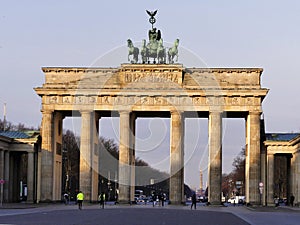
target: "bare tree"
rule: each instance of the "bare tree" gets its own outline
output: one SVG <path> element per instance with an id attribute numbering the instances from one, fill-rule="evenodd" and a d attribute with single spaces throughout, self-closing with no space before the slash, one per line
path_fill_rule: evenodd
<path id="1" fill-rule="evenodd" d="M 245 180 L 245 149 L 243 148 L 239 154 L 235 157 L 232 164 L 233 168 L 232 172 L 228 174 L 223 174 L 222 177 L 222 190 L 224 195 L 229 197 L 233 194 L 239 195 L 243 195 L 245 192 L 244 193 L 245 186 L 244 188 Z"/>

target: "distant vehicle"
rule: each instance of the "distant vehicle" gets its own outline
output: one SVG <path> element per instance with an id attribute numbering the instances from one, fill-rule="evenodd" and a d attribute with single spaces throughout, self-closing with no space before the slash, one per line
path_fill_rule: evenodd
<path id="1" fill-rule="evenodd" d="M 280 205 L 287 205 L 287 199 L 285 198 L 281 199 L 283 198 L 279 198 L 278 201 Z"/>
<path id="2" fill-rule="evenodd" d="M 143 195 L 143 190 L 135 190 L 135 197 L 139 197 Z"/>
<path id="3" fill-rule="evenodd" d="M 198 199 L 199 202 L 207 202 L 208 200 L 209 199 L 205 196 L 199 196 Z"/>
<path id="4" fill-rule="evenodd" d="M 137 198 L 136 202 L 139 203 L 149 202 L 148 201 L 148 200 L 146 196 L 145 195 L 141 195 L 141 196 Z"/>
<path id="5" fill-rule="evenodd" d="M 230 200 L 229 198 L 227 202 L 232 204 L 236 203 L 234 204 L 244 204 L 246 199 L 245 200 L 245 196 L 234 196 L 236 197 L 231 197 Z"/>

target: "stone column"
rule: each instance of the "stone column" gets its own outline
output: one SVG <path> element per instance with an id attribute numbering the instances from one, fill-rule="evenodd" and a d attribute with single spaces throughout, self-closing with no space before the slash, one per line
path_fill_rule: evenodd
<path id="1" fill-rule="evenodd" d="M 2 149 L 0 149 L 0 179 L 4 179 L 4 150 Z"/>
<path id="2" fill-rule="evenodd" d="M 99 123 L 100 115 L 94 112 L 94 114 L 93 112 L 94 117 L 92 121 L 93 139 L 92 153 L 93 152 L 91 159 L 93 163 L 92 170 L 92 186 L 91 197 L 91 201 L 96 202 L 97 202 L 98 198 L 98 190 L 99 170 Z"/>
<path id="3" fill-rule="evenodd" d="M 4 154 L 4 160 L 5 164 L 4 169 L 4 180 L 6 181 L 3 188 L 4 188 L 4 192 L 3 201 L 5 202 L 9 202 L 9 191 L 12 190 L 10 185 L 11 183 L 10 176 L 10 153 L 9 151 L 5 151 Z"/>
<path id="4" fill-rule="evenodd" d="M 40 195 L 41 201 L 52 201 L 53 199 L 53 164 L 54 159 L 53 155 L 54 155 L 53 149 L 54 141 L 54 131 L 53 112 L 51 111 L 43 111 L 42 123 L 41 125 L 42 147 L 41 164 L 42 164 L 41 171 L 41 185 L 40 183 L 41 190 Z"/>
<path id="5" fill-rule="evenodd" d="M 221 187 L 222 185 L 222 112 L 211 111 L 209 115 L 209 157 L 208 180 L 208 200 L 210 204 L 217 205 L 221 205 L 222 195 L 221 197 L 222 191 Z"/>
<path id="6" fill-rule="evenodd" d="M 299 180 L 300 174 L 300 150 L 298 150 L 298 151 L 294 153 L 294 174 L 295 178 L 293 184 L 293 193 L 295 197 L 295 201 L 294 203 L 299 205 L 300 203 L 300 178 Z"/>
<path id="7" fill-rule="evenodd" d="M 130 138 L 131 134 L 130 127 L 130 112 L 128 111 L 120 111 L 120 134 L 119 155 L 119 202 L 122 203 L 128 203 L 131 199 L 130 193 L 131 193 L 130 189 L 131 185 L 131 181 L 130 160 Z"/>
<path id="8" fill-rule="evenodd" d="M 266 151 L 265 147 L 262 147 L 261 152 L 260 158 L 261 162 L 261 182 L 265 185 L 263 186 L 262 201 L 262 205 L 265 206 L 267 201 L 267 158 Z"/>
<path id="9" fill-rule="evenodd" d="M 3 180 L 4 180 L 4 150 L 2 149 L 0 149 L 0 179 Z M 3 196 L 4 196 L 4 192 L 3 191 L 2 196 L 0 196 L 1 199 L 2 197 L 2 201 L 4 199 Z M 1 185 L 3 185 L 2 183 Z"/>
<path id="10" fill-rule="evenodd" d="M 130 167 L 130 201 L 132 202 L 134 201 L 135 189 L 135 127 L 136 115 L 132 113 L 131 112 L 130 121 L 130 150 L 129 154 L 130 160 L 129 159 Z"/>
<path id="11" fill-rule="evenodd" d="M 170 194 L 169 195 L 171 204 L 182 204 L 184 197 L 184 160 L 183 141 L 184 134 L 183 136 L 184 120 L 183 113 L 176 111 L 171 111 L 171 116 L 170 139 L 170 186 L 169 190 Z"/>
<path id="12" fill-rule="evenodd" d="M 53 201 L 60 201 L 62 196 L 62 150 L 63 152 L 62 139 L 63 128 L 62 126 L 63 122 L 63 118 L 64 118 L 61 112 L 56 111 L 53 115 L 54 126 L 53 129 L 53 138 L 54 136 L 53 143 L 53 151 L 54 149 L 53 156 Z"/>
<path id="13" fill-rule="evenodd" d="M 41 187 L 42 171 L 42 154 L 41 152 L 37 152 L 37 178 L 36 185 L 37 189 L 36 191 L 37 195 L 36 197 L 36 201 L 38 204 L 41 200 Z"/>
<path id="14" fill-rule="evenodd" d="M 93 137 L 92 133 L 93 129 L 94 114 L 90 111 L 81 111 L 81 117 L 82 119 L 81 124 L 81 128 L 80 151 L 80 173 L 79 177 L 80 183 L 80 190 L 84 193 L 86 202 L 87 201 L 92 201 L 92 196 L 94 195 L 92 192 L 93 183 L 92 180 L 93 176 L 92 175 L 92 169 L 93 162 L 92 158 L 93 154 Z"/>
<path id="15" fill-rule="evenodd" d="M 31 202 L 31 204 L 34 200 L 34 167 L 34 152 L 28 152 L 27 156 L 28 156 L 27 174 L 27 202 Z"/>
<path id="16" fill-rule="evenodd" d="M 297 168 L 296 164 L 297 156 L 297 152 L 294 152 L 292 155 L 291 162 L 291 166 L 290 183 L 290 194 L 295 196 L 295 200 L 294 203 L 296 203 L 297 184 L 297 180 L 299 176 L 297 174 Z"/>
<path id="17" fill-rule="evenodd" d="M 274 155 L 275 154 L 271 153 L 267 155 L 267 175 L 268 173 L 267 180 L 267 185 L 266 183 L 267 188 L 266 192 L 267 196 L 267 205 L 270 206 L 274 206 Z"/>
<path id="18" fill-rule="evenodd" d="M 258 205 L 260 204 L 259 184 L 261 180 L 260 171 L 260 116 L 261 112 L 249 112 L 246 123 L 246 130 L 247 140 L 245 172 L 245 186 L 246 202 L 251 204 Z"/>

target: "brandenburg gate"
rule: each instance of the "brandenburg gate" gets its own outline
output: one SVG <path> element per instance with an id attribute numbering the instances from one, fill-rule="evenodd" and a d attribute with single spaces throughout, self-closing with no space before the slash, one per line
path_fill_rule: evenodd
<path id="1" fill-rule="evenodd" d="M 134 199 L 135 175 L 135 121 L 138 116 L 165 117 L 170 117 L 170 182 L 169 197 L 172 204 L 179 204 L 184 202 L 184 126 L 185 118 L 190 117 L 209 118 L 209 150 L 208 183 L 209 203 L 214 204 L 221 204 L 222 156 L 222 118 L 244 118 L 246 130 L 246 163 L 245 178 L 246 202 L 258 205 L 260 198 L 258 185 L 263 179 L 261 172 L 260 129 L 261 103 L 269 90 L 261 87 L 260 80 L 262 69 L 254 68 L 186 68 L 180 64 L 123 64 L 118 68 L 68 68 L 64 67 L 52 68 L 47 67 L 42 69 L 45 75 L 45 82 L 42 87 L 35 88 L 36 93 L 42 98 L 42 124 L 41 129 L 42 139 L 41 170 L 39 184 L 38 199 L 42 201 L 55 201 L 61 199 L 62 129 L 63 119 L 68 116 L 81 116 L 80 158 L 80 189 L 86 194 L 86 200 L 96 201 L 98 194 L 98 153 L 99 119 L 104 116 L 116 116 L 120 117 L 119 158 L 119 202 L 127 202 Z"/>
<path id="2" fill-rule="evenodd" d="M 134 200 L 135 176 L 135 122 L 137 117 L 165 117 L 170 118 L 170 177 L 169 198 L 172 204 L 179 204 L 185 201 L 184 196 L 184 136 L 185 118 L 209 118 L 209 138 L 208 187 L 209 203 L 214 204 L 221 204 L 222 160 L 222 118 L 244 118 L 246 130 L 246 160 L 245 179 L 246 203 L 259 204 L 260 198 L 258 184 L 264 181 L 262 156 L 260 134 L 260 118 L 262 111 L 262 102 L 269 89 L 262 88 L 260 80 L 263 69 L 255 68 L 185 68 L 182 64 L 174 63 L 174 59 L 178 54 L 179 38 L 175 41 L 174 46 L 166 51 L 160 31 L 153 27 L 156 12 L 148 12 L 152 28 L 148 33 L 149 43 L 143 40 L 141 50 L 134 46 L 132 41 L 128 39 L 128 59 L 131 64 L 122 64 L 117 68 L 76 68 L 62 67 L 52 68 L 46 67 L 42 69 L 45 75 L 45 82 L 42 87 L 35 88 L 36 93 L 42 98 L 42 123 L 41 127 L 42 145 L 42 151 L 40 155 L 39 173 L 37 181 L 37 201 L 55 201 L 61 199 L 62 161 L 62 140 L 63 118 L 71 116 L 81 116 L 80 159 L 80 189 L 89 201 L 97 201 L 98 193 L 99 158 L 98 152 L 99 126 L 99 118 L 104 117 L 119 117 L 119 170 L 118 174 L 119 196 L 119 202 L 129 202 Z M 143 61 L 138 64 L 139 56 Z"/>

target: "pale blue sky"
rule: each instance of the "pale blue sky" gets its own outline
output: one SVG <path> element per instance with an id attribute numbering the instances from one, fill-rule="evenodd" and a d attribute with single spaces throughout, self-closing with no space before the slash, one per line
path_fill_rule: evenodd
<path id="1" fill-rule="evenodd" d="M 220 1 L 160 1 L 156 0 L 148 1 L 91 1 L 27 1 L 1 0 L 0 5 L 0 72 L 1 76 L 0 91 L 0 104 L 7 103 L 7 119 L 15 123 L 20 122 L 30 126 L 39 126 L 41 119 L 40 107 L 41 101 L 32 88 L 43 85 L 44 80 L 41 66 L 85 66 L 98 65 L 117 66 L 127 61 L 126 40 L 130 37 L 135 43 L 147 38 L 147 33 L 150 26 L 145 10 L 158 10 L 156 27 L 162 31 L 164 41 L 172 42 L 179 37 L 181 48 L 194 56 L 187 56 L 179 51 L 179 61 L 186 66 L 229 67 L 259 67 L 264 69 L 262 77 L 262 86 L 271 89 L 264 102 L 263 107 L 267 132 L 300 132 L 300 109 L 298 97 L 300 93 L 299 84 L 300 75 L 299 64 L 300 40 L 300 2 L 296 0 L 279 1 L 269 0 L 258 0 L 246 1 L 234 0 Z M 227 138 L 225 131 L 224 150 L 228 155 L 235 155 L 239 152 L 243 143 L 244 127 L 243 120 L 227 121 L 227 129 L 233 130 Z M 187 171 L 193 171 L 193 175 L 185 180 L 192 186 L 198 186 L 199 181 L 197 173 L 204 162 L 200 165 L 199 160 L 206 148 L 206 143 L 198 144 L 202 152 L 194 152 L 198 155 L 188 162 L 193 165 Z M 233 156 L 229 159 L 223 159 L 224 163 L 230 161 L 224 170 L 229 171 Z M 200 127 L 205 130 L 206 122 L 202 121 Z M 145 161 L 151 161 L 153 157 L 147 156 Z M 3 110 L 0 110 L 0 116 L 3 117 Z M 233 142 L 232 139 L 241 139 Z M 204 133 L 203 140 L 207 137 Z"/>

